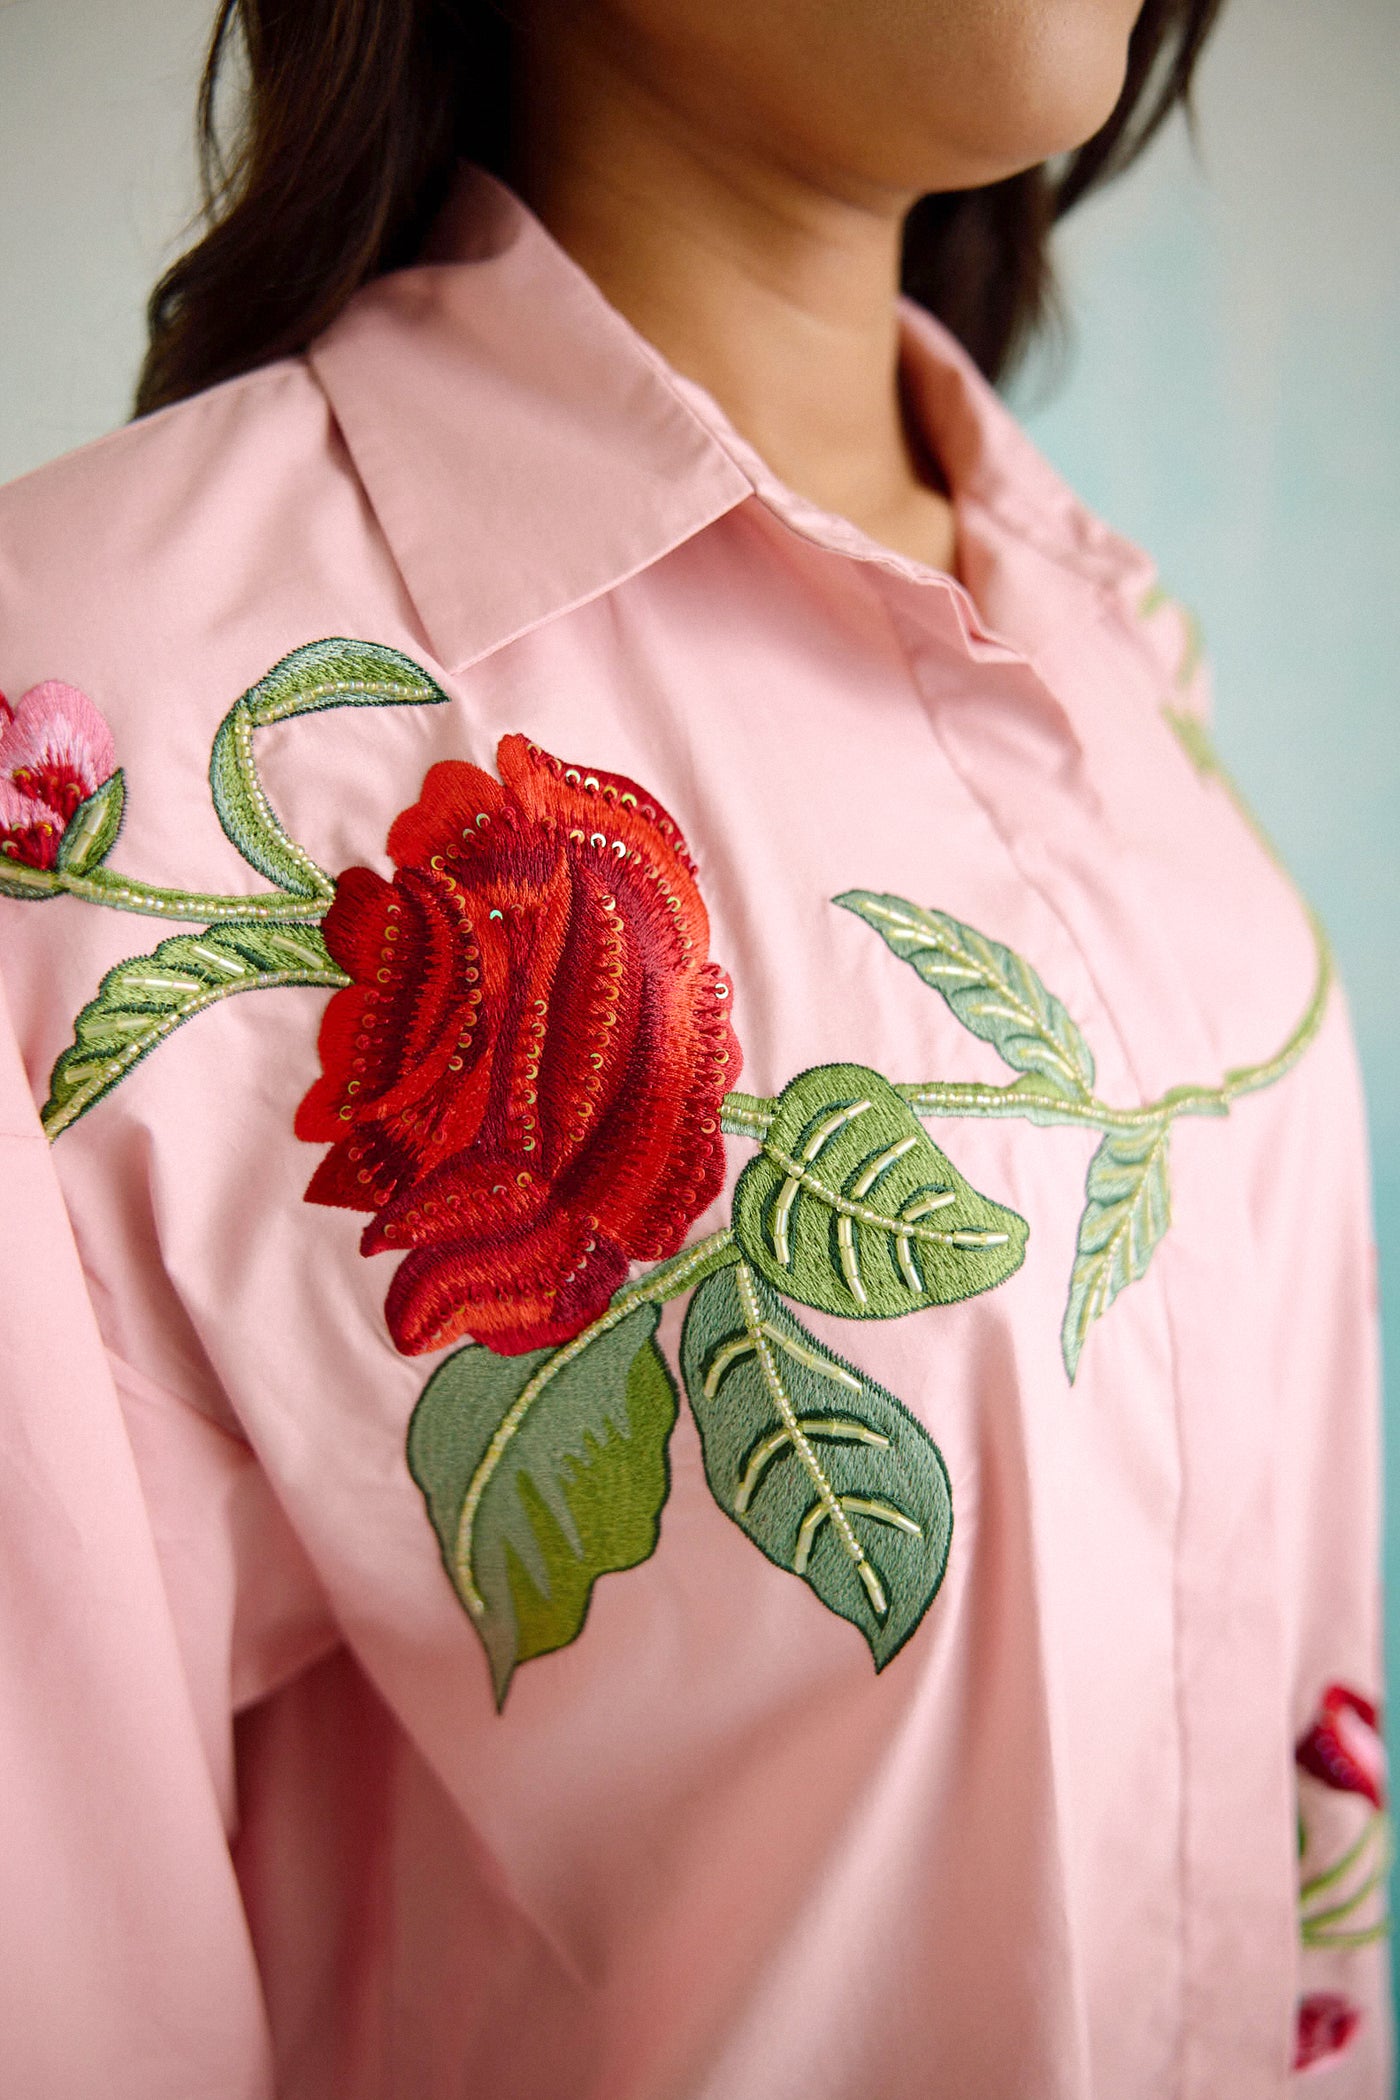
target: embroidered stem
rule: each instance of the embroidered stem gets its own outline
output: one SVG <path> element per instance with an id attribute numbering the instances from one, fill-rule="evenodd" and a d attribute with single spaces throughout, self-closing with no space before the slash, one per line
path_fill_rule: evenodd
<path id="1" fill-rule="evenodd" d="M 776 1103 L 771 1100 L 731 1090 L 724 1098 L 722 1105 L 722 1129 L 728 1134 L 745 1136 L 761 1141 L 766 1135 L 771 1123 Z"/>
<path id="2" fill-rule="evenodd" d="M 35 867 L 19 860 L 10 844 L 0 844 L 0 894 L 36 898 L 52 896 L 59 892 L 60 884 L 55 871 Z"/>
<path id="3" fill-rule="evenodd" d="M 1229 1069 L 1220 1085 L 1186 1084 L 1171 1089 L 1156 1101 L 1134 1108 L 1117 1108 L 1091 1094 L 1080 1101 L 1026 1086 L 1024 1079 L 1002 1086 L 967 1082 L 935 1081 L 898 1084 L 896 1090 L 922 1118 L 977 1116 L 1085 1126 L 1104 1133 L 1137 1131 L 1179 1116 L 1224 1116 L 1237 1098 L 1273 1085 L 1299 1061 L 1321 1028 L 1334 974 L 1330 947 L 1320 923 L 1310 914 L 1317 947 L 1317 973 L 1312 997 L 1296 1028 L 1278 1052 L 1265 1062 Z M 774 1118 L 775 1102 L 761 1097 L 731 1091 L 722 1104 L 722 1129 L 727 1133 L 763 1142 Z"/>
<path id="4" fill-rule="evenodd" d="M 1388 1937 L 1390 1930 L 1389 1924 L 1383 1921 L 1369 1927 L 1339 1932 L 1318 1931 L 1310 1933 L 1305 1926 L 1302 1935 L 1302 1942 L 1305 1947 L 1347 1950 L 1374 1944 Z"/>
<path id="5" fill-rule="evenodd" d="M 1314 936 L 1317 958 L 1317 975 L 1312 999 L 1296 1029 L 1275 1057 L 1261 1064 L 1233 1069 L 1225 1074 L 1224 1090 L 1229 1100 L 1270 1086 L 1283 1077 L 1299 1060 L 1316 1036 L 1324 1018 L 1334 974 L 1333 958 L 1328 938 L 1320 920 L 1309 908 L 1308 913 Z"/>
<path id="6" fill-rule="evenodd" d="M 207 895 L 151 885 L 122 875 L 104 866 L 84 875 L 60 870 L 45 878 L 41 887 L 50 893 L 64 892 L 101 905 L 142 915 L 207 924 L 228 921 L 253 921 L 264 924 L 316 924 L 326 915 L 330 896 L 299 897 L 280 891 L 249 895 Z"/>
<path id="7" fill-rule="evenodd" d="M 1351 1917 L 1383 1886 L 1391 1864 L 1389 1821 L 1384 1814 L 1372 1815 L 1359 1838 L 1334 1866 L 1301 1885 L 1300 1901 L 1305 1904 L 1310 1898 L 1335 1886 L 1360 1863 L 1373 1837 L 1379 1841 L 1379 1850 L 1365 1878 L 1342 1899 L 1321 1909 L 1303 1910 L 1300 1917 L 1301 1938 L 1305 1946 L 1333 1947 L 1364 1944 L 1387 1935 L 1390 1927 L 1385 1918 L 1369 1926 L 1338 1933 L 1335 1928 Z"/>
<path id="8" fill-rule="evenodd" d="M 1368 1819 L 1359 1836 L 1343 1855 L 1329 1867 L 1304 1881 L 1299 1890 L 1300 1901 L 1305 1904 L 1336 1885 L 1356 1866 L 1372 1841 L 1382 1830 L 1384 1818 L 1373 1814 Z"/>
<path id="9" fill-rule="evenodd" d="M 1300 1921 L 1304 1942 L 1308 1943 L 1311 1937 L 1318 1929 L 1329 1927 L 1353 1915 L 1384 1881 L 1386 1866 L 1382 1862 L 1352 1894 L 1336 1904 L 1311 1913 L 1304 1913 Z"/>
<path id="10" fill-rule="evenodd" d="M 480 1505 L 489 1483 L 534 1402 L 559 1373 L 594 1342 L 644 1304 L 665 1304 L 739 1257 L 730 1228 L 726 1227 L 667 1261 L 616 1293 L 603 1314 L 545 1360 L 517 1397 L 499 1425 L 468 1486 L 457 1527 L 453 1558 L 455 1575 L 461 1595 L 474 1618 L 484 1618 L 488 1607 L 475 1586 L 472 1567 L 475 1522 Z"/>

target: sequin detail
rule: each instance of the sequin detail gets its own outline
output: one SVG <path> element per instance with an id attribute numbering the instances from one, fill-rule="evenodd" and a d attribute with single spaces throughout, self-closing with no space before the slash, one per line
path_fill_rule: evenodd
<path id="1" fill-rule="evenodd" d="M 708 922 L 685 843 L 674 821 L 640 786 L 623 776 L 563 763 L 520 735 L 504 736 L 497 751 L 498 779 L 468 763 L 447 760 L 428 771 L 420 798 L 389 830 L 392 882 L 363 867 L 345 871 L 323 925 L 328 949 L 353 983 L 330 1002 L 320 1037 L 322 1071 L 295 1119 L 298 1137 L 332 1144 L 307 1189 L 307 1200 L 372 1212 L 361 1249 L 403 1253 L 385 1308 L 395 1345 L 412 1355 L 468 1336 L 508 1355 L 567 1341 L 601 1313 L 632 1262 L 668 1259 L 723 1185 L 720 1102 L 741 1066 L 728 977 L 708 956 Z"/>

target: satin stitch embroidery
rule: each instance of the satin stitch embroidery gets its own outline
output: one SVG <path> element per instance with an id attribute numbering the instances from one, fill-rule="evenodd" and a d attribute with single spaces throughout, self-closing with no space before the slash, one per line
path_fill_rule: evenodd
<path id="1" fill-rule="evenodd" d="M 678 1365 L 716 1502 L 763 1553 L 859 1630 L 880 1670 L 921 1624 L 945 1573 L 953 1528 L 948 1470 L 926 1429 L 901 1402 L 799 1322 L 793 1305 L 861 1322 L 922 1312 L 1001 1286 L 1026 1259 L 1026 1220 L 971 1187 L 924 1125 L 969 1113 L 1098 1131 L 1061 1344 L 1071 1380 L 1090 1327 L 1146 1267 L 1170 1220 L 1166 1144 L 1175 1116 L 1224 1113 L 1234 1096 L 1282 1078 L 1320 1026 L 1330 975 L 1323 943 L 1314 1001 L 1274 1059 L 1133 1109 L 1100 1101 L 1085 1037 L 1025 958 L 945 914 L 878 892 L 850 891 L 834 900 L 869 925 L 1017 1075 L 1005 1086 L 891 1081 L 866 1067 L 836 1063 L 801 1072 L 772 1100 L 741 1093 L 731 979 L 713 958 L 696 868 L 675 821 L 641 785 L 619 774 L 563 761 L 514 733 L 499 742 L 495 775 L 459 760 L 438 763 L 388 833 L 392 879 L 355 866 L 332 878 L 288 835 L 263 791 L 254 745 L 264 725 L 335 706 L 439 705 L 448 697 L 416 663 L 383 646 L 333 638 L 291 652 L 233 704 L 213 740 L 210 792 L 227 839 L 271 888 L 221 896 L 153 886 L 111 868 L 126 793 L 106 724 L 74 688 L 44 685 L 0 717 L 0 893 L 34 902 L 61 894 L 193 926 L 108 971 L 54 1068 L 42 1120 L 56 1139 L 188 1018 L 243 991 L 293 985 L 329 989 L 316 1077 L 295 1114 L 296 1134 L 326 1147 L 306 1199 L 367 1214 L 361 1251 L 398 1253 L 384 1312 L 395 1346 L 409 1356 L 445 1349 L 414 1408 L 406 1452 L 454 1588 L 484 1647 L 498 1704 L 519 1664 L 577 1639 L 598 1577 L 648 1559 L 657 1541 L 679 1390 L 655 1335 L 663 1304 L 688 1297 Z M 754 1142 L 726 1223 L 688 1246 L 685 1237 L 722 1192 L 725 1133 Z"/>

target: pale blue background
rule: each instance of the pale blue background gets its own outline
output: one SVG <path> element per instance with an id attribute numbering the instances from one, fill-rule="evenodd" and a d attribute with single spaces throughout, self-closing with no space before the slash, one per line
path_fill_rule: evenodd
<path id="1" fill-rule="evenodd" d="M 1178 125 L 1131 178 L 1071 220 L 1062 244 L 1078 342 L 1061 392 L 1037 407 L 1035 375 L 1018 398 L 1040 440 L 1103 515 L 1156 552 L 1170 588 L 1198 610 L 1215 664 L 1222 750 L 1332 928 L 1348 982 L 1369 1080 L 1388 1329 L 1391 1421 L 1400 1417 L 1400 674 L 1400 0 L 1232 0 L 1201 74 L 1202 162 L 1195 163 Z M 198 59 L 214 0 L 0 0 L 0 482 L 123 420 L 140 347 L 142 299 L 191 202 L 190 118 Z M 1391 1684 L 1400 1690 L 1400 1537 L 1391 1525 Z M 1392 1435 L 1391 1479 L 1400 1486 L 1400 1432 Z"/>
<path id="2" fill-rule="evenodd" d="M 1044 368 L 1017 391 L 1032 431 L 1093 506 L 1158 557 L 1168 587 L 1198 612 L 1213 661 L 1221 752 L 1332 930 L 1352 1003 L 1368 1083 L 1387 1346 L 1389 1684 L 1400 1714 L 1400 0 L 1232 0 L 1200 74 L 1198 154 L 1178 125 L 1133 175 L 1067 223 L 1061 245 L 1075 333 L 1067 380 L 1038 407 Z"/>

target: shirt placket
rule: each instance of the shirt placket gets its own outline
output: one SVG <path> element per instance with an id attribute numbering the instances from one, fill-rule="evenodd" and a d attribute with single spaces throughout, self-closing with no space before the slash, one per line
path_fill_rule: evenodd
<path id="1" fill-rule="evenodd" d="M 1236 1132 L 1211 1121 L 1174 1135 L 1179 1215 L 1137 1291 L 1152 1294 L 1170 1374 L 1180 1498 L 1161 1518 L 1172 1537 L 1174 1653 L 1171 1717 L 1178 1757 L 1177 1981 L 1180 2100 L 1218 2100 L 1225 2066 L 1233 2100 L 1252 2100 L 1281 2091 L 1292 1919 L 1280 1903 L 1279 1833 L 1289 1816 L 1284 1768 L 1273 1735 L 1257 1728 L 1260 1699 L 1240 1696 L 1246 1680 L 1285 1712 L 1284 1638 L 1275 1559 L 1271 1455 L 1266 1411 L 1252 1404 L 1249 1292 L 1232 1291 L 1215 1253 L 1248 1244 L 1240 1192 L 1228 1169 Z M 1114 777 L 1133 756 L 1094 713 L 1092 693 L 1051 687 L 1029 660 L 983 628 L 964 593 L 884 573 L 878 581 L 933 735 L 966 794 L 980 804 L 1022 877 L 1077 955 L 1097 994 L 1104 1093 L 1126 1104 L 1151 1100 L 1181 1081 L 1218 1079 L 1217 1057 L 1180 952 L 1168 943 L 1114 811 Z M 969 676 L 949 680 L 948 650 L 965 649 Z M 1109 1404 L 1145 1405 L 1144 1394 L 1107 1394 Z"/>

